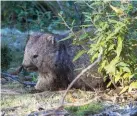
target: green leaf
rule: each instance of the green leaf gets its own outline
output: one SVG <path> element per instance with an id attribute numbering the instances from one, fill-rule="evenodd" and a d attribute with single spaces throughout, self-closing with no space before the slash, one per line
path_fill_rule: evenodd
<path id="1" fill-rule="evenodd" d="M 122 50 L 122 44 L 123 40 L 119 35 L 118 40 L 118 44 L 117 42 L 118 45 L 116 50 L 117 56 L 120 56 L 120 54 Z"/>
<path id="2" fill-rule="evenodd" d="M 80 58 L 85 52 L 86 54 L 86 51 L 84 50 L 82 50 L 78 52 L 75 57 L 74 56 L 73 62 Z"/>
<path id="3" fill-rule="evenodd" d="M 129 76 L 129 79 L 131 79 L 137 74 L 133 74 Z"/>
<path id="4" fill-rule="evenodd" d="M 131 93 L 132 89 L 137 89 L 137 80 L 136 82 L 132 82 L 129 87 L 129 93 L 130 91 Z"/>
<path id="5" fill-rule="evenodd" d="M 137 90 L 137 81 L 135 82 L 133 82 L 129 85 L 133 87 L 131 88 L 136 88 Z"/>
<path id="6" fill-rule="evenodd" d="M 75 35 L 72 34 L 68 34 L 70 35 L 66 37 L 58 41 L 58 42 L 63 41 L 70 39 L 71 39 L 71 37 Z"/>
<path id="7" fill-rule="evenodd" d="M 107 60 L 103 60 L 101 63 L 100 68 L 99 66 L 99 71 L 100 73 L 105 66 L 107 62 Z"/>
<path id="8" fill-rule="evenodd" d="M 129 64 L 122 62 L 120 62 L 116 65 L 119 66 L 125 67 L 130 65 L 127 65 Z"/>
<path id="9" fill-rule="evenodd" d="M 93 55 L 95 51 L 96 53 L 99 48 L 100 47 L 95 44 L 92 44 L 91 48 L 88 50 L 87 54 L 91 55 L 92 57 L 92 53 Z"/>
<path id="10" fill-rule="evenodd" d="M 115 57 L 110 63 L 109 65 L 108 63 L 108 65 L 104 67 L 107 73 L 114 73 L 115 75 L 116 63 L 118 63 L 119 59 L 119 57 Z"/>
<path id="11" fill-rule="evenodd" d="M 129 89 L 129 86 L 125 86 L 120 93 L 121 94 L 125 92 Z"/>
<path id="12" fill-rule="evenodd" d="M 125 26 L 125 23 L 118 21 L 110 19 L 108 21 L 111 23 L 118 24 L 124 26 Z"/>
<path id="13" fill-rule="evenodd" d="M 131 73 L 127 72 L 129 73 L 125 73 L 123 76 L 123 79 L 129 78 L 130 79 L 129 77 L 131 76 Z"/>
<path id="14" fill-rule="evenodd" d="M 110 87 L 111 83 L 112 85 L 111 81 L 107 84 L 107 88 Z"/>
<path id="15" fill-rule="evenodd" d="M 98 53 L 95 53 L 92 57 L 90 61 L 92 62 L 98 57 Z"/>
<path id="16" fill-rule="evenodd" d="M 97 43 L 95 44 L 99 44 L 103 38 L 103 35 L 99 37 Z"/>
<path id="17" fill-rule="evenodd" d="M 86 33 L 82 34 L 79 38 L 79 40 L 81 40 L 87 38 L 88 34 Z"/>
<path id="18" fill-rule="evenodd" d="M 120 75 L 116 75 L 114 79 L 115 79 L 115 83 L 116 83 L 121 79 Z"/>
<path id="19" fill-rule="evenodd" d="M 114 50 L 114 44 L 113 44 L 109 46 L 108 51 L 112 50 L 113 48 Z"/>
<path id="20" fill-rule="evenodd" d="M 124 72 L 129 72 L 130 74 L 131 71 L 129 67 L 124 67 L 122 68 Z"/>

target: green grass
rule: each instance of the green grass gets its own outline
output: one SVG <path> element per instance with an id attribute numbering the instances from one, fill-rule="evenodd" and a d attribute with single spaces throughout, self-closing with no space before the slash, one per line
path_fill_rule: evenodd
<path id="1" fill-rule="evenodd" d="M 77 106 L 67 107 L 66 106 L 66 110 L 70 112 L 71 112 L 72 116 L 85 116 L 89 114 L 92 115 L 90 114 L 95 114 L 101 112 L 99 111 L 103 110 L 103 107 L 101 103 L 94 103 L 96 102 L 86 105 L 82 106 L 75 107 Z"/>

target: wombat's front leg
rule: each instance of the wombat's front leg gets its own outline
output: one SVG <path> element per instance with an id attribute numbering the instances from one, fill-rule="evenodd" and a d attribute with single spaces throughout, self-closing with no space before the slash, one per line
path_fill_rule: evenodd
<path id="1" fill-rule="evenodd" d="M 49 90 L 54 90 L 55 89 L 55 85 L 54 82 L 55 76 L 49 73 L 47 74 L 39 74 L 38 79 L 38 81 L 35 87 L 36 90 L 44 91 Z"/>

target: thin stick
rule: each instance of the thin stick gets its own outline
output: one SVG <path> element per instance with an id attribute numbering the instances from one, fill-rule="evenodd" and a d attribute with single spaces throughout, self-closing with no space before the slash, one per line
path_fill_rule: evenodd
<path id="1" fill-rule="evenodd" d="M 64 103 L 65 98 L 67 94 L 67 93 L 69 90 L 80 77 L 86 72 L 94 66 L 99 62 L 100 62 L 102 53 L 100 53 L 100 54 L 96 61 L 95 61 L 90 65 L 88 67 L 81 71 L 81 73 L 77 75 L 77 76 L 70 84 L 65 92 L 61 101 L 61 106 L 59 107 L 62 107 Z"/>

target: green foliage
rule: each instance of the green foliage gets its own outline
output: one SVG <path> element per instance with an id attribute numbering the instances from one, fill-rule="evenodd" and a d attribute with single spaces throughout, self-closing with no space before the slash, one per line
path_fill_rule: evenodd
<path id="1" fill-rule="evenodd" d="M 102 109 L 103 111 L 103 106 L 99 103 L 92 103 L 87 105 L 81 106 L 79 106 L 75 107 L 77 106 L 68 107 L 65 109 L 72 113 L 72 115 L 77 116 L 85 116 L 89 114 L 92 115 L 90 114 L 95 114 L 101 111 Z"/>
<path id="2" fill-rule="evenodd" d="M 84 4 L 91 9 L 87 12 L 83 12 L 83 13 L 85 17 L 85 25 L 81 25 L 85 30 L 85 27 L 92 27 L 91 31 L 87 32 L 85 31 L 79 36 L 81 37 L 77 36 L 73 31 L 72 33 L 75 38 L 74 40 L 74 44 L 79 45 L 86 45 L 86 51 L 84 48 L 84 53 L 87 53 L 90 57 L 91 64 L 98 57 L 99 53 L 103 50 L 102 59 L 100 63 L 99 64 L 99 72 L 101 72 L 104 76 L 104 81 L 107 78 L 111 79 L 107 86 L 108 88 L 112 83 L 116 88 L 119 83 L 123 89 L 121 93 L 126 91 L 127 90 L 131 91 L 133 89 L 137 89 L 137 79 L 132 80 L 134 79 L 131 78 L 135 78 L 137 74 L 136 69 L 137 71 L 137 36 L 136 38 L 137 32 L 135 32 L 135 31 L 137 27 L 136 23 L 137 19 L 133 14 L 133 10 L 137 12 L 134 2 L 124 3 L 122 3 L 114 1 L 94 1 L 90 2 L 90 1 Z M 76 60 L 83 54 L 83 50 L 82 50 L 75 56 L 74 60 Z M 69 28 L 72 30 L 73 26 Z M 95 33 L 91 35 L 90 33 Z"/>
<path id="3" fill-rule="evenodd" d="M 9 68 L 10 63 L 12 60 L 12 56 L 10 48 L 6 45 L 4 44 L 2 44 L 1 51 L 1 66 L 2 70 L 5 70 Z"/>
<path id="4" fill-rule="evenodd" d="M 81 50 L 81 52 L 80 50 L 74 58 L 73 61 L 75 61 L 87 51 L 84 50 Z"/>
<path id="5" fill-rule="evenodd" d="M 32 78 L 32 80 L 33 82 L 37 82 L 37 76 L 39 76 L 35 73 L 31 73 L 30 75 Z"/>
<path id="6" fill-rule="evenodd" d="M 74 1 L 51 1 L 53 2 L 47 1 L 3 1 L 1 2 L 2 20 L 2 27 L 12 27 L 20 29 L 24 31 L 25 30 L 33 30 L 48 31 L 52 31 L 53 29 L 57 29 L 59 30 L 67 28 L 62 24 L 62 20 L 58 17 L 58 13 L 61 13 L 69 25 L 74 19 L 74 26 L 76 26 L 76 27 L 81 24 L 82 24 L 83 20 L 83 17 L 82 12 L 79 11 L 83 9 L 83 8 L 84 7 L 80 7 L 79 4 Z M 87 10 L 87 8 L 84 8 L 85 9 Z"/>
<path id="7" fill-rule="evenodd" d="M 38 1 L 2 1 L 2 27 L 8 26 L 13 27 L 15 27 L 24 31 L 25 30 L 34 30 L 47 31 L 58 26 L 59 19 L 53 14 L 53 12 L 49 10 L 49 7 L 48 7 L 46 2 Z"/>

